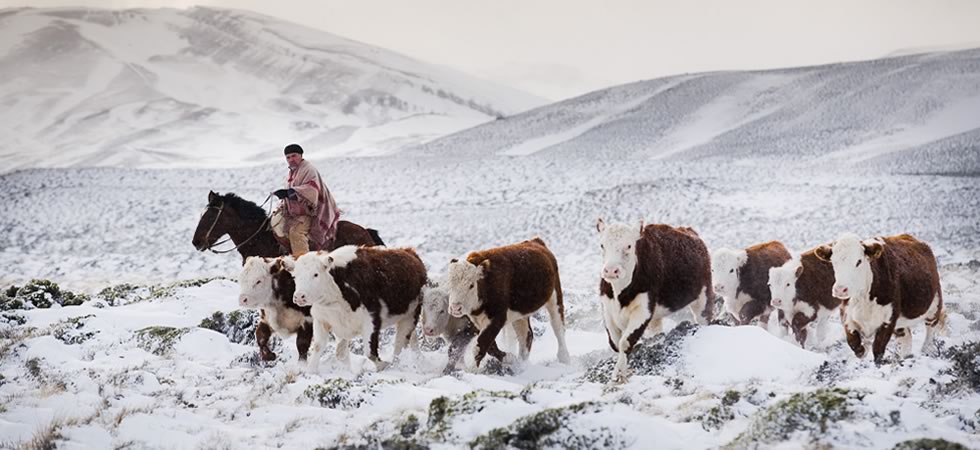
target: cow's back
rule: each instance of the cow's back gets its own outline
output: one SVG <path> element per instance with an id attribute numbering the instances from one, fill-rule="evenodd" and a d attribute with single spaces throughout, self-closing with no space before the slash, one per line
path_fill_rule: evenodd
<path id="1" fill-rule="evenodd" d="M 835 277 L 832 264 L 821 260 L 815 256 L 815 248 L 801 254 L 800 260 L 803 270 L 796 282 L 796 299 L 812 306 L 820 305 L 826 309 L 833 309 L 839 306 L 842 301 L 832 295 L 833 286 L 835 282 Z"/>
<path id="2" fill-rule="evenodd" d="M 672 310 L 676 310 L 688 304 L 704 291 L 711 297 L 710 255 L 704 243 L 691 228 L 677 229 L 668 225 L 654 224 L 645 227 L 637 246 L 637 268 L 633 281 L 646 284 L 653 293 L 659 297 L 659 302 Z M 658 301 L 652 297 L 650 301 Z"/>
<path id="3" fill-rule="evenodd" d="M 884 238 L 885 246 L 879 262 L 872 265 L 874 275 L 871 293 L 871 298 L 884 297 L 890 298 L 892 302 L 900 302 L 900 310 L 905 317 L 914 318 L 926 313 L 935 296 L 939 294 L 940 284 L 936 260 L 931 248 L 925 243 L 907 234 Z"/>
<path id="4" fill-rule="evenodd" d="M 506 302 L 508 308 L 526 314 L 537 310 L 554 292 L 559 283 L 556 258 L 539 238 L 528 241 L 471 253 L 466 260 L 471 264 L 478 265 L 489 259 L 490 267 L 484 277 L 481 301 L 488 302 Z"/>
<path id="5" fill-rule="evenodd" d="M 762 301 L 768 304 L 771 298 L 771 293 L 768 285 L 769 269 L 773 267 L 779 267 L 791 259 L 791 255 L 784 245 L 776 240 L 747 247 L 746 251 L 747 259 L 745 265 L 739 270 L 739 284 L 738 291 L 746 293 L 755 300 Z"/>
<path id="6" fill-rule="evenodd" d="M 359 305 L 365 305 L 369 311 L 380 311 L 382 300 L 390 316 L 408 312 L 411 303 L 420 299 L 421 290 L 427 281 L 426 268 L 414 250 L 406 248 L 387 249 L 378 247 L 359 247 L 356 252 L 357 257 L 349 262 L 345 267 L 332 267 L 331 272 L 346 300 L 354 309 Z"/>

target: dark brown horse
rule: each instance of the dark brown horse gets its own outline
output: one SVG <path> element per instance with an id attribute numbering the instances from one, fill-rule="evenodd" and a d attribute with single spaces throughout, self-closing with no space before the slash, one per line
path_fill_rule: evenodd
<path id="1" fill-rule="evenodd" d="M 276 257 L 289 254 L 288 249 L 282 247 L 273 235 L 265 210 L 258 205 L 231 193 L 221 195 L 209 191 L 207 210 L 201 216 L 191 243 L 200 251 L 211 250 L 219 238 L 227 234 L 236 246 L 243 263 L 248 256 Z M 330 250 L 346 245 L 363 245 L 367 246 L 384 245 L 376 230 L 364 228 L 351 222 L 342 220 L 338 222 L 336 236 L 331 247 L 323 250 Z"/>
<path id="2" fill-rule="evenodd" d="M 241 255 L 243 264 L 248 256 L 275 257 L 289 254 L 289 250 L 281 246 L 274 236 L 264 209 L 256 204 L 231 193 L 220 195 L 213 191 L 209 192 L 207 209 L 201 217 L 191 243 L 200 251 L 210 250 L 221 236 L 228 235 Z M 341 220 L 338 224 L 335 238 L 330 250 L 345 245 L 362 245 L 367 246 L 384 245 L 376 230 L 364 228 L 356 224 Z M 263 311 L 255 332 L 260 355 L 266 361 L 274 360 L 276 356 L 269 347 L 268 343 L 272 333 Z"/>

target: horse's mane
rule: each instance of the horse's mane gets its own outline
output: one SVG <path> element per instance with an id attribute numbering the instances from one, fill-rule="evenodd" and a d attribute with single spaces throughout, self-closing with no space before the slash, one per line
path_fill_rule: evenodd
<path id="1" fill-rule="evenodd" d="M 227 193 L 221 197 L 225 203 L 234 208 L 243 219 L 264 220 L 267 216 L 266 211 L 258 205 L 242 198 L 233 193 Z"/>

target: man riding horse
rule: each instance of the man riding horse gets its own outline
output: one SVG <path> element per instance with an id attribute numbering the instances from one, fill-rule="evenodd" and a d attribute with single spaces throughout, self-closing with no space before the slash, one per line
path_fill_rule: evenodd
<path id="1" fill-rule="evenodd" d="M 341 213 L 316 168 L 302 156 L 304 151 L 299 144 L 290 144 L 283 149 L 289 170 L 285 189 L 276 190 L 273 194 L 282 201 L 271 219 L 273 231 L 277 238 L 284 246 L 288 243 L 292 254 L 295 258 L 310 251 L 311 245 L 315 250 L 332 248 L 332 244 L 336 236 L 338 221 Z"/>

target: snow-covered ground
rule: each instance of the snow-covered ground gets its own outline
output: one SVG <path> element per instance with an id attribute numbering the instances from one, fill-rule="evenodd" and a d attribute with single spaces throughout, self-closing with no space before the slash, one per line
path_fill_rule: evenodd
<path id="1" fill-rule="evenodd" d="M 350 369 L 327 358 L 317 374 L 299 372 L 291 338 L 279 348 L 280 362 L 272 366 L 255 365 L 255 347 L 198 325 L 216 313 L 237 310 L 238 254 L 201 254 L 189 242 L 209 190 L 235 192 L 258 203 L 281 182 L 282 166 L 231 170 L 186 170 L 70 169 L 21 171 L 0 176 L 4 200 L 0 207 L 0 257 L 5 263 L 2 286 L 42 277 L 95 297 L 84 305 L 20 312 L 27 323 L 4 328 L 0 393 L 0 434 L 7 443 L 23 442 L 53 429 L 61 447 L 270 447 L 313 448 L 407 440 L 437 448 L 523 444 L 507 436 L 530 435 L 546 446 L 693 448 L 820 445 L 885 448 L 910 438 L 939 437 L 966 444 L 977 441 L 980 393 L 946 388 L 955 381 L 950 357 L 921 357 L 877 367 L 850 355 L 836 323 L 826 352 L 805 350 L 755 327 L 710 326 L 671 341 L 665 360 L 620 386 L 605 385 L 609 351 L 596 297 L 599 261 L 594 219 L 661 222 L 695 227 L 711 248 L 779 239 L 798 251 L 829 240 L 846 230 L 865 235 L 910 232 L 931 243 L 938 254 L 950 318 L 944 349 L 980 338 L 980 208 L 980 185 L 975 177 L 897 175 L 868 170 L 828 171 L 797 165 L 766 166 L 658 161 L 608 161 L 532 156 L 473 159 L 393 157 L 331 160 L 319 166 L 350 220 L 378 229 L 389 245 L 414 245 L 437 278 L 450 258 L 471 250 L 541 235 L 558 256 L 568 307 L 571 365 L 557 363 L 554 339 L 542 318 L 530 361 L 510 375 L 464 373 L 444 377 L 445 348 L 408 353 L 392 367 L 377 374 L 356 356 Z M 102 289 L 122 283 L 166 285 L 206 277 L 226 277 L 112 301 Z M 820 408 L 826 403 L 846 408 L 815 413 L 828 429 L 780 415 L 802 404 Z M 661 337 L 647 343 L 657 353 Z"/>
<path id="2" fill-rule="evenodd" d="M 686 75 L 619 86 L 497 120 L 415 147 L 422 141 L 535 104 L 535 100 L 367 46 L 247 13 L 195 8 L 187 11 L 3 10 L 0 18 L 0 69 L 41 69 L 47 78 L 9 77 L 0 81 L 6 143 L 0 143 L 0 299 L 5 308 L 30 296 L 23 287 L 11 302 L 8 287 L 43 278 L 91 299 L 80 305 L 0 312 L 0 447 L 119 448 L 307 448 L 340 446 L 526 448 L 888 448 L 908 439 L 940 437 L 976 448 L 980 422 L 980 185 L 978 50 L 907 56 L 886 60 L 777 71 Z M 529 362 L 494 373 L 441 375 L 446 349 L 430 342 L 378 373 L 356 355 L 349 368 L 327 357 L 316 374 L 299 370 L 292 338 L 278 343 L 276 364 L 259 364 L 250 336 L 255 314 L 237 310 L 239 255 L 196 252 L 190 240 L 210 191 L 234 192 L 259 204 L 287 175 L 277 149 L 293 139 L 304 142 L 349 220 L 376 229 L 390 246 L 415 246 L 436 279 L 452 257 L 540 235 L 557 255 L 565 294 L 571 364 L 557 363 L 555 340 L 542 318 L 532 320 L 537 336 Z M 820 350 L 805 349 L 756 327 L 687 327 L 684 315 L 668 319 L 667 334 L 648 338 L 634 354 L 635 374 L 625 385 L 606 384 L 612 366 L 596 293 L 600 261 L 594 221 L 598 219 L 692 226 L 711 248 L 739 247 L 777 238 L 799 252 L 849 231 L 865 236 L 911 233 L 932 245 L 939 262 L 950 321 L 936 354 L 897 361 L 892 353 L 882 367 L 853 358 L 837 322 Z M 125 36 L 135 27 L 154 36 L 157 47 L 130 46 Z M 340 94 L 317 76 L 343 81 Z M 225 96 L 216 84 L 249 92 Z M 35 41 L 65 44 L 39 52 Z M 59 89 L 34 89 L 47 81 Z"/>

